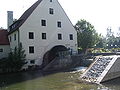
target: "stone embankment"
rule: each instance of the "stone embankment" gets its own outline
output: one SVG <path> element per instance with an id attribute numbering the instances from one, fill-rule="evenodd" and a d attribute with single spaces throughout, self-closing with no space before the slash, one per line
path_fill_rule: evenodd
<path id="1" fill-rule="evenodd" d="M 83 57 L 79 55 L 75 55 L 71 56 L 72 55 L 68 55 L 66 56 L 61 58 L 59 57 L 56 58 L 46 66 L 43 70 L 47 71 L 54 70 L 61 70 L 64 69 L 62 70 L 67 69 L 73 68 L 79 66 L 83 66 L 88 67 L 93 61 L 94 60 L 84 59 L 83 58 Z"/>
<path id="2" fill-rule="evenodd" d="M 120 55 L 113 55 L 109 56 L 100 56 L 97 58 L 96 59 L 84 73 L 80 76 L 80 80 L 83 79 L 81 80 L 89 82 L 93 83 L 97 83 L 97 84 L 108 81 L 109 80 L 110 80 L 120 77 Z"/>
<path id="3" fill-rule="evenodd" d="M 99 78 L 102 73 L 106 68 L 110 62 L 113 58 L 114 57 L 101 57 L 99 58 L 98 58 L 87 72 L 88 73 L 84 73 L 86 74 L 81 78 L 84 80 L 90 82 L 96 82 L 98 78 L 98 76 Z"/>

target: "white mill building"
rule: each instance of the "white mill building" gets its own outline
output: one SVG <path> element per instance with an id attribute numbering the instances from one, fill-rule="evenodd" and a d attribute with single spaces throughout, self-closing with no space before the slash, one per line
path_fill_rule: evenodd
<path id="1" fill-rule="evenodd" d="M 69 48 L 72 52 L 72 53 L 77 52 L 77 33 L 74 28 L 70 20 L 61 6 L 58 1 L 59 0 L 39 0 L 33 4 L 30 8 L 26 10 L 20 18 L 9 27 L 9 36 L 8 34 L 10 44 L 10 48 L 13 49 L 19 45 L 19 43 L 22 43 L 22 45 L 25 51 L 26 57 L 27 60 L 29 65 L 35 64 L 36 65 L 41 65 L 43 61 L 43 59 L 54 59 L 55 55 L 58 50 L 62 51 Z M 56 49 L 56 52 L 51 52 L 51 51 L 55 51 Z"/>

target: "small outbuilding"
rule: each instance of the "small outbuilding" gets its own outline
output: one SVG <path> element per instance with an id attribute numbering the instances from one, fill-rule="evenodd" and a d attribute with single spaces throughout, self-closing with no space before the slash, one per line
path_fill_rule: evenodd
<path id="1" fill-rule="evenodd" d="M 9 52 L 10 52 L 10 44 L 8 38 L 8 31 L 4 29 L 0 29 L 0 59 L 7 57 Z"/>

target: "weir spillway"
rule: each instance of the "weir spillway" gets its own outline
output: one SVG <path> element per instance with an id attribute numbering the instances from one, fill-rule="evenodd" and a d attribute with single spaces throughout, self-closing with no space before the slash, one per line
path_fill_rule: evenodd
<path id="1" fill-rule="evenodd" d="M 81 79 L 85 81 L 99 84 L 99 83 L 107 81 L 115 78 L 120 77 L 120 56 L 118 55 L 115 55 L 111 56 L 101 56 L 95 59 L 95 60 L 90 66 L 82 75 L 80 78 Z"/>

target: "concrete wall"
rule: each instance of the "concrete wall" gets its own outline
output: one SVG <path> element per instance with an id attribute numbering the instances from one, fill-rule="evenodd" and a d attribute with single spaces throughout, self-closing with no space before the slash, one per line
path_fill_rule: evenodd
<path id="1" fill-rule="evenodd" d="M 8 57 L 8 53 L 10 52 L 10 46 L 8 45 L 0 45 L 0 49 L 3 49 L 3 52 L 0 52 L 0 59 L 7 57 Z"/>
<path id="2" fill-rule="evenodd" d="M 58 58 L 56 58 L 51 62 L 44 68 L 43 69 L 44 71 L 48 71 L 59 70 L 66 70 L 64 69 L 72 67 L 72 61 L 71 56 L 66 56 L 63 58 L 56 57 Z"/>
<path id="3" fill-rule="evenodd" d="M 110 69 L 106 75 L 103 79 L 102 82 L 113 79 L 119 77 L 120 77 L 120 58 L 117 58 L 117 59 Z"/>
<path id="4" fill-rule="evenodd" d="M 82 56 L 81 56 L 74 55 L 76 56 L 70 56 L 68 55 L 62 58 L 58 57 L 59 58 L 56 58 L 46 66 L 43 70 L 49 71 L 50 70 L 63 70 L 67 68 L 70 69 L 72 69 L 76 67 L 84 66 L 85 67 L 90 66 L 93 61 L 89 60 L 83 60 Z"/>
<path id="5" fill-rule="evenodd" d="M 16 31 L 14 32 L 8 36 L 10 44 L 11 51 L 12 50 L 14 50 L 16 46 L 17 48 L 18 46 L 18 37 L 19 39 L 18 35 L 18 31 Z M 15 37 L 15 33 L 16 35 L 16 40 L 14 39 Z M 10 38 L 11 36 L 11 40 L 10 42 Z"/>
<path id="6" fill-rule="evenodd" d="M 43 0 L 40 4 L 33 12 L 29 17 L 19 29 L 20 33 L 20 42 L 22 42 L 23 48 L 24 48 L 26 52 L 25 52 L 27 56 L 25 57 L 29 60 L 37 60 L 41 59 L 41 60 L 37 62 L 40 64 L 42 64 L 42 59 L 44 54 L 53 47 L 57 45 L 62 45 L 72 49 L 73 51 L 77 51 L 77 33 L 74 28 L 72 24 L 69 19 L 60 5 L 57 0 L 53 0 L 53 2 L 51 2 L 48 0 Z M 34 46 L 35 50 L 34 54 L 29 54 L 29 49 L 28 51 L 29 46 Z M 34 39 L 31 39 L 31 41 L 28 37 L 28 33 L 30 32 L 34 32 Z M 41 19 L 47 20 L 46 21 L 46 26 L 41 26 Z M 49 8 L 53 8 L 54 9 L 54 13 L 53 15 L 49 14 Z M 47 38 L 46 40 L 42 40 L 42 33 L 46 33 Z M 61 28 L 58 28 L 57 25 L 57 21 L 61 21 L 62 25 Z M 58 40 L 58 33 L 61 33 L 62 35 L 62 40 Z M 69 38 L 69 34 L 73 34 L 73 40 L 70 40 Z"/>

